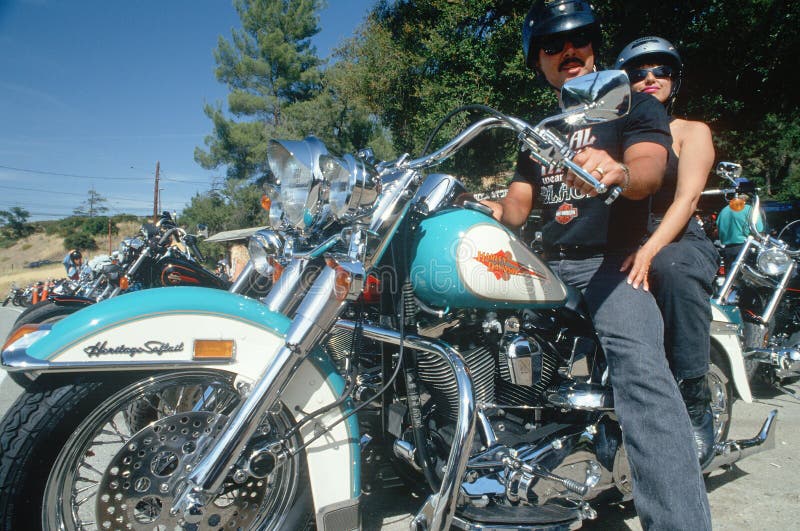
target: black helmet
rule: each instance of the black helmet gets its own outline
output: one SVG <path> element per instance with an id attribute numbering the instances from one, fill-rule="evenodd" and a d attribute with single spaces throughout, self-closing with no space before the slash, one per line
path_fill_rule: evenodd
<path id="1" fill-rule="evenodd" d="M 69 256 L 71 261 L 74 261 L 78 259 L 82 259 L 82 253 L 78 250 L 74 250 L 72 251 L 71 251 Z"/>
<path id="2" fill-rule="evenodd" d="M 615 68 L 626 70 L 636 64 L 643 64 L 650 61 L 666 64 L 673 67 L 676 72 L 667 104 L 668 109 L 673 103 L 681 84 L 683 69 L 683 62 L 675 46 L 665 39 L 653 36 L 637 38 L 622 49 L 615 63 Z"/>
<path id="3" fill-rule="evenodd" d="M 526 65 L 530 68 L 534 68 L 538 57 L 539 44 L 540 38 L 581 28 L 587 28 L 594 33 L 593 38 L 594 45 L 599 45 L 601 39 L 599 21 L 595 15 L 590 4 L 582 0 L 537 0 L 530 9 L 525 19 L 522 30 L 523 52 Z M 599 50 L 595 49 L 595 54 Z"/>

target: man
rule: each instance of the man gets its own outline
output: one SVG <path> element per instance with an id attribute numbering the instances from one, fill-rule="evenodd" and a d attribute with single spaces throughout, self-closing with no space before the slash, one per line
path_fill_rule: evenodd
<path id="1" fill-rule="evenodd" d="M 620 421 L 633 477 L 634 502 L 644 529 L 711 529 L 708 502 L 693 444 L 688 416 L 666 360 L 663 344 L 663 322 L 651 293 L 630 287 L 620 269 L 625 257 L 637 246 L 647 227 L 648 197 L 659 188 L 665 167 L 670 140 L 667 116 L 656 99 L 642 94 L 633 94 L 631 113 L 623 119 L 571 132 L 570 147 L 580 151 L 573 160 L 610 187 L 617 185 L 623 189 L 622 196 L 609 208 L 590 186 L 561 170 L 539 167 L 524 152 L 518 159 L 517 172 L 506 197 L 498 202 L 486 202 L 498 220 L 515 227 L 521 225 L 530 213 L 536 193 L 543 204 L 543 244 L 552 268 L 564 281 L 582 290 L 607 357 L 610 379 L 614 389 L 615 409 Z M 594 71 L 595 49 L 600 43 L 599 23 L 588 3 L 581 0 L 539 0 L 528 13 L 523 30 L 523 49 L 527 65 L 536 69 L 556 92 L 568 80 Z"/>
<path id="2" fill-rule="evenodd" d="M 750 232 L 749 221 L 752 211 L 752 206 L 748 204 L 749 196 L 745 194 L 740 194 L 730 201 L 728 205 L 721 210 L 717 218 L 717 224 L 720 243 L 724 246 L 722 252 L 725 268 L 731 268 Z M 757 230 L 764 231 L 764 225 L 759 216 L 757 223 Z"/>

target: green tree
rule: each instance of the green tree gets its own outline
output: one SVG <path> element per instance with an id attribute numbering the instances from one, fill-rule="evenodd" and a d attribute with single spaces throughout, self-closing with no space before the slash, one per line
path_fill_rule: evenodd
<path id="1" fill-rule="evenodd" d="M 796 70 L 796 51 L 800 42 L 800 3 L 787 0 L 705 0 L 686 2 L 639 3 L 622 0 L 596 0 L 592 2 L 603 23 L 604 41 L 599 49 L 600 64 L 611 66 L 619 50 L 633 38 L 657 34 L 675 43 L 684 59 L 686 70 L 675 114 L 708 122 L 714 133 L 718 159 L 738 161 L 777 197 L 794 197 L 800 181 L 800 145 L 797 141 L 799 92 L 794 89 L 787 74 Z M 467 103 L 480 103 L 534 121 L 553 111 L 555 102 L 552 91 L 536 74 L 524 68 L 520 43 L 520 27 L 532 0 L 382 0 L 377 4 L 354 40 L 340 54 L 354 76 L 347 82 L 367 101 L 369 110 L 388 126 L 396 150 L 419 154 L 433 126 L 452 109 Z M 449 166 L 463 177 L 475 177 L 510 167 L 514 157 L 514 143 L 505 133 L 480 139 Z M 446 139 L 469 120 L 465 114 L 443 129 L 439 139 Z"/>
<path id="2" fill-rule="evenodd" d="M 220 38 L 215 53 L 217 79 L 229 87 L 228 106 L 230 117 L 222 110 L 221 105 L 206 105 L 205 113 L 212 120 L 214 132 L 205 139 L 206 149 L 196 148 L 195 159 L 203 168 L 212 169 L 226 164 L 228 178 L 247 179 L 268 174 L 266 151 L 268 139 L 275 135 L 284 135 L 294 133 L 294 125 L 287 115 L 291 105 L 312 99 L 320 90 L 320 63 L 310 39 L 319 31 L 317 14 L 323 0 L 233 0 L 242 23 L 242 30 L 233 30 L 231 41 Z"/>
<path id="3" fill-rule="evenodd" d="M 88 190 L 88 197 L 81 205 L 73 210 L 73 213 L 78 216 L 84 216 L 93 217 L 97 215 L 105 213 L 109 210 L 106 204 L 108 200 L 93 189 Z"/>
<path id="4" fill-rule="evenodd" d="M 15 206 L 7 210 L 0 210 L 0 220 L 2 220 L 4 233 L 7 238 L 16 240 L 27 236 L 34 232 L 34 226 L 28 223 L 30 217 L 30 213 L 22 207 Z"/>

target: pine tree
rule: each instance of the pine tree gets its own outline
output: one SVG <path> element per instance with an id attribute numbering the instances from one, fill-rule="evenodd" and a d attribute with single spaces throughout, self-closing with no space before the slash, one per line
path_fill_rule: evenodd
<path id="1" fill-rule="evenodd" d="M 321 80 L 320 61 L 310 40 L 318 31 L 318 13 L 322 0 L 235 0 L 234 4 L 242 23 L 242 30 L 233 30 L 231 41 L 220 37 L 215 53 L 217 79 L 229 87 L 228 116 L 219 105 L 206 105 L 205 113 L 212 120 L 214 132 L 205 139 L 206 149 L 198 147 L 195 151 L 195 160 L 207 170 L 226 165 L 228 178 L 247 179 L 268 174 L 266 150 L 269 137 L 290 135 L 296 127 L 288 117 L 288 108 L 295 104 L 310 100 L 319 94 Z"/>
<path id="2" fill-rule="evenodd" d="M 105 206 L 107 199 L 98 193 L 93 188 L 88 191 L 88 199 L 78 207 L 73 210 L 74 215 L 83 216 L 94 217 L 97 215 L 105 213 L 109 210 L 107 206 Z"/>

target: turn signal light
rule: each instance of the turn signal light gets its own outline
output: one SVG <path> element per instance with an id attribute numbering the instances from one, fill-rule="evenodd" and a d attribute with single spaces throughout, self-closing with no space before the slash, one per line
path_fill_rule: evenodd
<path id="1" fill-rule="evenodd" d="M 119 282 L 119 287 L 123 290 L 128 290 L 129 286 L 129 280 L 127 276 L 124 275 L 120 277 Z"/>
<path id="2" fill-rule="evenodd" d="M 325 261 L 327 266 L 331 268 L 335 271 L 333 292 L 337 300 L 342 301 L 346 298 L 350 291 L 353 278 L 350 272 L 341 267 L 335 259 L 327 257 Z"/>
<path id="3" fill-rule="evenodd" d="M 225 359 L 229 360 L 233 358 L 234 344 L 234 340 L 194 340 L 193 359 Z"/>
<path id="4" fill-rule="evenodd" d="M 3 345 L 2 350 L 4 351 L 12 344 L 21 338 L 31 333 L 39 330 L 40 326 L 39 324 L 28 324 L 22 326 L 16 330 L 11 334 Z"/>
<path id="5" fill-rule="evenodd" d="M 284 270 L 284 267 L 279 261 L 272 257 L 268 258 L 269 263 L 273 268 L 272 278 L 273 284 L 278 282 Z"/>
<path id="6" fill-rule="evenodd" d="M 267 212 L 268 215 L 269 213 L 271 208 L 271 204 L 272 202 L 268 195 L 262 195 L 260 203 L 262 209 Z"/>

